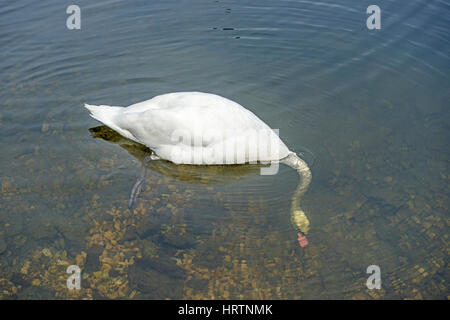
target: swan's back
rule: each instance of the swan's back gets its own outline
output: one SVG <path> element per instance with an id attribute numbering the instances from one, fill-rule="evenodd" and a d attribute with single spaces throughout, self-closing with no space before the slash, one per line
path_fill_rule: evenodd
<path id="1" fill-rule="evenodd" d="M 159 157 L 176 163 L 199 164 L 222 164 L 241 163 L 253 161 L 270 161 L 282 159 L 289 154 L 289 150 L 274 132 L 260 119 L 250 111 L 233 101 L 217 95 L 198 92 L 176 92 L 157 96 L 149 100 L 135 104 L 125 108 L 119 108 L 109 109 L 105 106 L 86 106 L 91 112 L 92 116 L 128 138 L 146 145 L 153 150 Z M 255 147 L 257 152 L 256 159 L 254 152 Z"/>
<path id="2" fill-rule="evenodd" d="M 248 127 L 259 128 L 267 128 L 266 124 L 250 111 L 233 101 L 223 97 L 214 94 L 197 92 L 177 92 L 157 96 L 149 100 L 132 105 L 124 109 L 124 114 L 141 114 L 144 112 L 149 116 L 162 117 L 166 116 L 177 122 L 177 128 L 185 128 L 191 130 L 205 130 L 209 128 L 228 129 L 236 129 Z M 164 126 L 159 130 L 166 131 L 168 127 Z"/>

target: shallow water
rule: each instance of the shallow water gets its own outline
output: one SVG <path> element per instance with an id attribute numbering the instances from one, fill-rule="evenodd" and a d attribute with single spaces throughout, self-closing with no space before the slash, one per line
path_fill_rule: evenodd
<path id="1" fill-rule="evenodd" d="M 448 299 L 449 113 L 449 5 L 443 1 L 383 1 L 378 4 L 381 8 L 381 30 L 366 29 L 366 8 L 373 2 L 344 0 L 323 2 L 305 1 L 112 1 L 76 1 L 81 9 L 81 30 L 66 29 L 67 3 L 54 0 L 41 2 L 27 0 L 0 5 L 0 104 L 0 297 L 26 299 L 55 298 L 154 298 L 352 299 Z M 133 213 L 127 209 L 128 196 L 140 170 L 140 162 L 149 151 L 114 134 L 105 127 L 88 130 L 100 126 L 82 107 L 83 103 L 127 106 L 162 93 L 195 90 L 219 94 L 246 106 L 274 128 L 280 128 L 280 136 L 292 150 L 303 153 L 312 166 L 313 181 L 301 204 L 311 221 L 308 247 L 300 248 L 289 219 L 290 199 L 299 178 L 293 169 L 281 165 L 277 175 L 261 176 L 256 166 L 202 167 L 177 166 L 164 162 L 150 163 L 146 186 Z M 82 272 L 81 290 L 68 291 L 66 266 L 78 264 Z M 368 265 L 377 265 L 381 268 L 382 289 L 370 291 L 366 286 Z"/>

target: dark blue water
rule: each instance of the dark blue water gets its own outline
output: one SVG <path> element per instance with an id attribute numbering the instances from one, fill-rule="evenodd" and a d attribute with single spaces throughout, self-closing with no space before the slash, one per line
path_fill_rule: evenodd
<path id="1" fill-rule="evenodd" d="M 4 2 L 0 6 L 0 278 L 0 297 L 17 299 L 64 298 L 207 298 L 298 299 L 311 298 L 376 299 L 424 299 L 448 297 L 449 114 L 450 26 L 450 5 L 444 1 L 283 1 L 76 1 L 25 1 Z M 196 168 L 155 162 L 150 164 L 147 185 L 134 212 L 127 210 L 127 199 L 140 169 L 140 163 L 149 150 L 127 141 L 88 116 L 83 103 L 125 106 L 168 92 L 193 90 L 219 94 L 246 106 L 273 128 L 277 128 L 288 147 L 302 155 L 312 166 L 313 181 L 302 202 L 311 224 L 308 248 L 300 248 L 289 220 L 290 200 L 299 176 L 290 168 L 282 165 L 277 176 L 260 176 L 257 168 L 246 166 Z M 66 29 L 66 8 L 73 3 L 81 7 L 81 30 Z M 67 266 L 74 264 L 81 266 L 81 291 L 66 289 Z M 382 289 L 370 291 L 366 286 L 368 265 L 377 265 L 381 268 Z M 376 3 L 381 9 L 381 30 L 368 30 L 366 7 Z"/>

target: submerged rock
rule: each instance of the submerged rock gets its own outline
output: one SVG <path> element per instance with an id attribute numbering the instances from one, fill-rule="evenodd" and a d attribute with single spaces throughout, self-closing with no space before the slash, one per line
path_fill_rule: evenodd
<path id="1" fill-rule="evenodd" d="M 186 235 L 180 235 L 169 233 L 163 236 L 161 240 L 164 243 L 179 249 L 187 249 L 195 246 L 196 242 L 197 242 L 195 238 L 191 236 L 184 234 Z"/>
<path id="2" fill-rule="evenodd" d="M 0 254 L 2 254 L 6 251 L 7 247 L 7 245 L 4 239 L 2 238 L 0 238 Z"/>
<path id="3" fill-rule="evenodd" d="M 183 294 L 184 279 L 178 278 L 173 278 L 171 274 L 162 273 L 152 268 L 145 269 L 139 264 L 135 264 L 130 270 L 129 275 L 130 287 L 135 288 L 142 293 L 139 298 L 152 299 L 181 299 Z"/>

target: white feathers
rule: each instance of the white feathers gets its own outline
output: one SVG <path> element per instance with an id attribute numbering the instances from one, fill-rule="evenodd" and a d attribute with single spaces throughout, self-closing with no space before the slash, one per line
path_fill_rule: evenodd
<path id="1" fill-rule="evenodd" d="M 150 147 L 160 158 L 176 163 L 193 164 L 234 164 L 261 161 L 275 161 L 286 157 L 290 152 L 274 131 L 269 128 L 265 123 L 250 111 L 235 102 L 217 95 L 198 92 L 179 92 L 157 96 L 149 100 L 126 107 L 116 107 L 84 105 L 90 111 L 91 116 L 126 137 Z"/>

